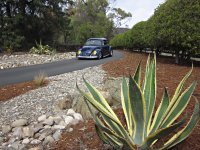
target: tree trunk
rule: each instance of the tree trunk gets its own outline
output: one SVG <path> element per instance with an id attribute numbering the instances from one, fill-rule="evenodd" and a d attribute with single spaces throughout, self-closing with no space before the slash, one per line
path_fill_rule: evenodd
<path id="1" fill-rule="evenodd" d="M 6 6 L 6 12 L 8 17 L 11 17 L 11 13 L 10 4 L 8 1 L 5 6 Z"/>
<path id="2" fill-rule="evenodd" d="M 159 56 L 160 54 L 160 49 L 158 48 L 156 48 L 156 55 Z"/>
<path id="3" fill-rule="evenodd" d="M 188 54 L 186 56 L 186 60 L 189 61 L 190 61 L 191 57 L 191 53 L 189 51 Z"/>
<path id="4" fill-rule="evenodd" d="M 175 63 L 178 64 L 179 64 L 180 60 L 179 55 L 179 51 L 176 51 L 175 54 Z"/>

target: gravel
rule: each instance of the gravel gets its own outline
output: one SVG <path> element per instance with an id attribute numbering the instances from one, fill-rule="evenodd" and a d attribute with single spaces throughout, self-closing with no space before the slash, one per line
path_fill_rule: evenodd
<path id="1" fill-rule="evenodd" d="M 31 91 L 5 102 L 0 102 L 0 126 L 7 124 L 9 124 L 15 120 L 23 118 L 29 120 L 29 122 L 36 121 L 38 117 L 44 114 L 49 115 L 56 115 L 57 112 L 54 110 L 54 106 L 56 102 L 68 96 L 75 95 L 79 94 L 76 88 L 76 82 L 77 82 L 81 89 L 86 89 L 83 82 L 82 75 L 92 84 L 99 89 L 103 89 L 103 84 L 104 78 L 106 74 L 104 70 L 99 66 L 95 66 L 97 67 L 92 67 L 81 70 L 76 71 L 69 73 L 64 74 L 55 76 L 49 78 L 50 83 L 45 87 L 39 88 L 35 90 Z M 62 113 L 67 114 L 65 113 L 68 113 L 63 111 Z"/>
<path id="2" fill-rule="evenodd" d="M 66 53 L 58 53 L 51 55 L 42 55 L 26 53 L 27 54 L 14 54 L 10 55 L 4 54 L 6 55 L 0 55 L 0 69 L 12 68 L 17 67 L 25 66 L 38 64 L 47 63 L 51 62 L 56 61 L 67 59 L 75 58 L 76 54 L 75 52 L 68 52 Z"/>

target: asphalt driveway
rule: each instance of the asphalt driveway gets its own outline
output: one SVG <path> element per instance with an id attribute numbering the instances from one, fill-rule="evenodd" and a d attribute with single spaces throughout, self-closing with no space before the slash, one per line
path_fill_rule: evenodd
<path id="1" fill-rule="evenodd" d="M 41 72 L 45 73 L 46 75 L 51 76 L 57 75 L 74 71 L 79 70 L 90 67 L 99 65 L 113 60 L 117 60 L 123 57 L 123 53 L 119 51 L 114 51 L 113 57 L 110 57 L 104 58 L 100 60 L 79 60 L 75 58 L 67 60 L 65 60 L 49 63 L 42 64 L 29 66 L 23 67 L 12 68 L 1 70 L 0 71 L 0 86 L 3 86 L 11 84 L 18 83 L 22 82 L 29 81 L 33 80 L 34 76 L 35 76 Z"/>

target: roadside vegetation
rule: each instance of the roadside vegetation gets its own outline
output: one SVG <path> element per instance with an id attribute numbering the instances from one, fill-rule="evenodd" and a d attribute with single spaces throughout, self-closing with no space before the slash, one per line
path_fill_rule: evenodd
<path id="1" fill-rule="evenodd" d="M 30 50 L 30 53 L 37 54 L 44 54 L 49 55 L 57 53 L 56 52 L 56 50 L 48 45 L 42 45 L 42 42 L 40 41 L 39 45 L 36 41 L 36 47 L 32 47 Z"/>
<path id="2" fill-rule="evenodd" d="M 0 50 L 11 53 L 17 51 L 27 51 L 35 45 L 35 41 L 42 41 L 43 45 L 48 45 L 54 48 L 64 47 L 71 45 L 79 45 L 85 42 L 87 38 L 94 37 L 102 37 L 111 38 L 113 35 L 113 29 L 121 25 L 123 21 L 132 16 L 130 14 L 119 8 L 114 7 L 115 0 L 77 0 L 25 0 L 21 1 L 11 0 L 0 0 Z M 42 49 L 36 47 L 32 51 L 39 53 Z M 38 52 L 37 49 L 41 49 Z"/>
<path id="3" fill-rule="evenodd" d="M 140 22 L 133 26 L 131 30 L 130 30 L 125 33 L 118 35 L 112 39 L 111 44 L 114 47 L 129 49 L 136 49 L 141 51 L 144 50 L 150 50 L 155 51 L 158 55 L 162 52 L 170 53 L 176 55 L 176 63 L 179 63 L 180 60 L 188 59 L 192 56 L 200 54 L 200 23 L 199 19 L 200 17 L 200 5 L 199 0 L 168 0 L 162 4 L 155 10 L 154 15 L 147 20 Z"/>
<path id="4" fill-rule="evenodd" d="M 45 73 L 41 72 L 39 73 L 35 76 L 33 82 L 34 80 L 34 84 L 38 87 L 44 86 L 47 82 L 47 75 Z"/>

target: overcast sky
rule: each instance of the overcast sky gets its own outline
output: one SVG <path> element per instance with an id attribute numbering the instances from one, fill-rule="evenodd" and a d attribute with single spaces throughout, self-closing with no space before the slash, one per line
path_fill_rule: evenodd
<path id="1" fill-rule="evenodd" d="M 132 19 L 128 22 L 128 26 L 131 28 L 134 24 L 138 23 L 138 22 L 147 20 L 149 17 L 153 15 L 154 11 L 154 9 L 158 7 L 159 5 L 160 4 L 164 2 L 166 0 L 116 0 L 116 7 L 117 7 L 121 8 L 127 12 L 131 12 L 132 14 Z"/>

